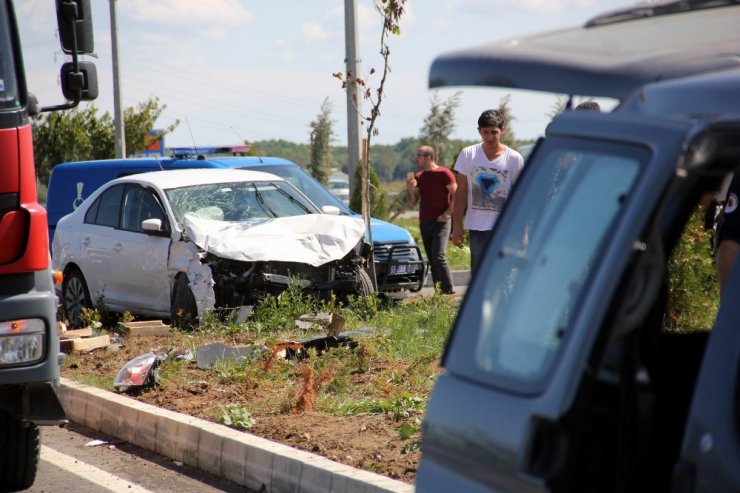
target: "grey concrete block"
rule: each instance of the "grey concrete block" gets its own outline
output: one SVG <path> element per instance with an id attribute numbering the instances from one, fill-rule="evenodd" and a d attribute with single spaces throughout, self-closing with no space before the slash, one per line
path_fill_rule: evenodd
<path id="1" fill-rule="evenodd" d="M 300 493 L 300 481 L 303 462 L 289 456 L 279 454 L 274 456 L 272 472 L 272 487 L 273 491 L 278 491 L 282 493 Z"/>
<path id="2" fill-rule="evenodd" d="M 215 475 L 219 475 L 221 471 L 221 456 L 223 444 L 223 438 L 222 434 L 218 432 L 211 426 L 205 425 L 200 431 L 198 440 L 197 455 L 197 467 L 202 470 L 209 472 Z"/>
<path id="3" fill-rule="evenodd" d="M 224 437 L 221 454 L 221 476 L 237 484 L 243 485 L 245 482 L 245 474 L 247 459 L 248 446 L 246 440 L 240 439 L 242 437 Z"/>
<path id="4" fill-rule="evenodd" d="M 247 461 L 245 465 L 245 486 L 251 490 L 260 491 L 264 486 L 267 491 L 273 491 L 272 484 L 272 478 L 273 462 L 276 455 L 272 450 L 261 446 L 249 445 L 247 453 Z"/>

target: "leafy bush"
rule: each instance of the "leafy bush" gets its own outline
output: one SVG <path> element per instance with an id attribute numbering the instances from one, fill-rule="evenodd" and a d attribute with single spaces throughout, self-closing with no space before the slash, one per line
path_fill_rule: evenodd
<path id="1" fill-rule="evenodd" d="M 241 406 L 232 404 L 232 405 L 221 406 L 220 409 L 221 414 L 219 418 L 219 423 L 240 430 L 246 430 L 252 427 L 256 422 L 249 411 L 242 407 Z"/>

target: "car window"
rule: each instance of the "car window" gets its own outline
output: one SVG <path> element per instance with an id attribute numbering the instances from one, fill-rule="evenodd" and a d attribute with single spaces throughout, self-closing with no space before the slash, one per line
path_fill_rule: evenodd
<path id="1" fill-rule="evenodd" d="M 261 220 L 273 218 L 300 215 L 320 212 L 298 195 L 294 196 L 279 188 L 276 183 L 266 182 L 235 182 L 231 183 L 206 184 L 165 190 L 178 222 L 182 222 L 187 213 L 201 218 L 225 221 L 238 221 Z"/>
<path id="2" fill-rule="evenodd" d="M 152 192 L 138 185 L 132 184 L 126 187 L 123 199 L 123 208 L 121 228 L 125 230 L 143 232 L 142 225 L 143 221 L 149 219 L 159 219 L 164 222 L 165 218 L 163 211 L 157 200 Z"/>
<path id="3" fill-rule="evenodd" d="M 534 162 L 508 205 L 504 221 L 498 225 L 474 285 L 456 324 L 456 330 L 449 350 L 448 367 L 465 373 L 477 380 L 518 390 L 531 391 L 539 387 L 550 372 L 556 356 L 576 316 L 576 301 L 587 288 L 592 265 L 608 238 L 614 222 L 635 181 L 641 165 L 649 156 L 647 149 L 601 143 L 598 147 L 574 140 L 551 139 Z M 456 343 L 456 338 L 466 338 L 465 342 Z"/>
<path id="4" fill-rule="evenodd" d="M 119 223 L 120 209 L 124 186 L 123 184 L 113 186 L 101 194 L 87 212 L 85 218 L 85 223 L 91 223 L 103 226 L 118 227 Z M 92 212 L 95 211 L 94 218 Z"/>
<path id="5" fill-rule="evenodd" d="M 327 205 L 338 207 L 343 215 L 351 215 L 352 211 L 302 168 L 296 165 L 259 165 L 239 168 L 267 172 L 279 176 L 295 187 L 309 198 L 314 204 L 320 208 Z"/>

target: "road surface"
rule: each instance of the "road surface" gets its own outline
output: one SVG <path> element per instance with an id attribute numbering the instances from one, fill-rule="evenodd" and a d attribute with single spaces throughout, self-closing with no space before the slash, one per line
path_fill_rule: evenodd
<path id="1" fill-rule="evenodd" d="M 71 422 L 66 429 L 54 427 L 42 427 L 42 442 L 41 459 L 36 480 L 32 488 L 24 491 L 35 493 L 98 493 L 102 492 L 125 493 L 185 493 L 246 492 L 250 491 L 227 480 L 210 475 L 194 468 L 176 463 L 170 460 L 126 443 L 121 442 Z M 105 442 L 97 445 L 92 444 L 94 440 Z"/>

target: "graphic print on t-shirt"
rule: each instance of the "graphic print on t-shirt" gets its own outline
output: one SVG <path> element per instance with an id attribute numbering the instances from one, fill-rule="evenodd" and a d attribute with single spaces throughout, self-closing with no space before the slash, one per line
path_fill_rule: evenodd
<path id="1" fill-rule="evenodd" d="M 475 167 L 472 171 L 472 208 L 479 210 L 501 211 L 504 205 L 506 198 L 506 189 L 505 185 L 508 174 L 508 170 L 499 170 L 486 167 Z"/>

